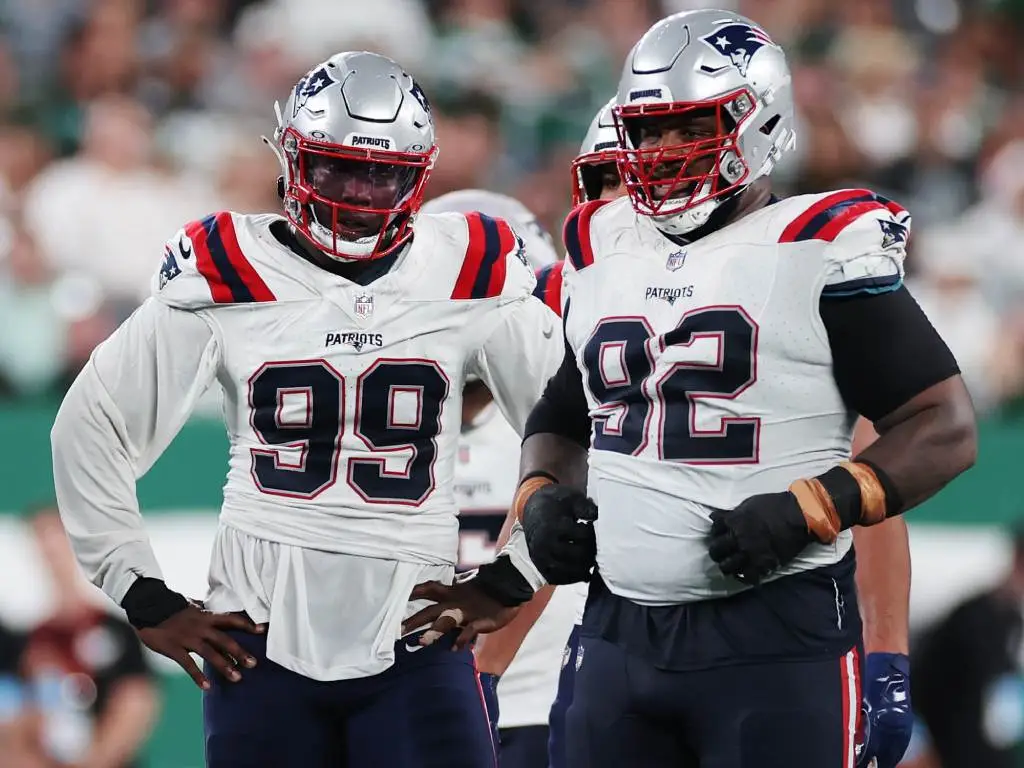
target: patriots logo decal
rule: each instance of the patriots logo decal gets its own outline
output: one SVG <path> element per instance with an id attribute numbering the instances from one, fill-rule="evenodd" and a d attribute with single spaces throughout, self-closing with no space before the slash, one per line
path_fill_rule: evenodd
<path id="1" fill-rule="evenodd" d="M 883 236 L 882 243 L 882 248 L 887 249 L 898 244 L 906 244 L 908 237 L 908 228 L 901 224 L 891 221 L 883 220 L 879 220 L 879 224 L 881 228 Z"/>
<path id="2" fill-rule="evenodd" d="M 159 289 L 161 290 L 172 280 L 182 273 L 173 252 L 169 247 L 165 247 L 165 256 L 159 272 Z"/>
<path id="3" fill-rule="evenodd" d="M 426 95 L 418 83 L 413 81 L 411 92 L 412 96 L 416 99 L 427 114 L 431 114 L 431 107 Z"/>
<path id="4" fill-rule="evenodd" d="M 336 82 L 330 75 L 326 67 L 320 67 L 301 79 L 295 88 L 295 97 L 293 109 L 293 117 L 297 115 L 298 111 L 307 103 L 308 99 L 316 95 L 332 84 Z"/>
<path id="5" fill-rule="evenodd" d="M 735 22 L 726 24 L 720 27 L 714 32 L 700 39 L 707 45 L 721 55 L 729 59 L 731 64 L 745 77 L 752 57 L 757 51 L 766 46 L 776 47 L 775 43 L 762 31 L 747 24 Z"/>

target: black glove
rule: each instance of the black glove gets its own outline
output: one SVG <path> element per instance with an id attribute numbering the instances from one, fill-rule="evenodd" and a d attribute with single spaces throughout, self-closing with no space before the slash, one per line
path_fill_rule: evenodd
<path id="1" fill-rule="evenodd" d="M 541 488 L 533 493 L 524 505 L 522 523 L 531 560 L 550 585 L 558 585 L 589 581 L 596 559 L 596 540 L 593 522 L 597 519 L 598 511 L 593 501 L 580 491 L 558 484 L 552 484 Z"/>
<path id="2" fill-rule="evenodd" d="M 794 494 L 787 492 L 762 494 L 748 498 L 733 510 L 713 512 L 711 516 L 712 523 L 709 545 L 710 557 L 719 565 L 723 573 L 748 584 L 756 584 L 776 569 L 791 561 L 809 544 L 817 539 L 809 532 L 805 517 Z"/>

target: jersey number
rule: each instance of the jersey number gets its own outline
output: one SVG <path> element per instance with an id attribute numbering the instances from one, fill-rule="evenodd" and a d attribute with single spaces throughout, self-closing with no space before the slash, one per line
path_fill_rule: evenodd
<path id="1" fill-rule="evenodd" d="M 418 506 L 433 491 L 437 436 L 441 428 L 441 411 L 449 390 L 449 382 L 437 364 L 422 360 L 380 359 L 358 377 L 352 431 L 377 457 L 350 457 L 346 465 L 347 483 L 367 502 Z M 311 500 L 336 482 L 345 424 L 345 378 L 324 360 L 265 363 L 248 382 L 252 429 L 267 448 L 253 448 L 251 473 L 258 488 L 265 493 Z M 406 458 L 405 466 L 398 470 L 386 469 L 388 454 L 395 459 Z M 299 457 L 287 461 L 297 448 Z M 283 447 L 291 449 L 286 456 Z"/>
<path id="2" fill-rule="evenodd" d="M 739 307 L 712 307 L 688 312 L 674 330 L 656 337 L 646 319 L 637 316 L 603 319 L 582 350 L 589 389 L 600 404 L 594 425 L 594 448 L 636 455 L 646 448 L 651 420 L 657 419 L 658 458 L 698 464 L 721 463 L 757 463 L 760 418 L 722 417 L 720 430 L 699 430 L 696 425 L 696 408 L 701 399 L 733 399 L 756 381 L 757 324 Z M 686 349 L 702 338 L 714 339 L 717 344 L 716 360 L 686 361 Z M 674 362 L 654 379 L 655 352 L 661 357 L 671 348 Z"/>

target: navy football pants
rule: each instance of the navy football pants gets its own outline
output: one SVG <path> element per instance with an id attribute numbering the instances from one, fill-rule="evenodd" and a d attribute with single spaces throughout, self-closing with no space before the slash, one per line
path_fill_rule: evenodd
<path id="1" fill-rule="evenodd" d="M 779 579 L 729 597 L 678 605 L 645 607 L 610 592 L 598 573 L 592 579 L 577 648 L 569 647 L 551 722 L 551 768 L 853 768 L 860 706 L 860 658 L 861 626 L 854 579 L 855 557 L 852 552 L 837 563 Z M 563 722 L 558 709 L 571 700 Z"/>
<path id="2" fill-rule="evenodd" d="M 314 681 L 265 659 L 266 636 L 232 632 L 228 633 L 257 658 L 258 667 L 244 672 L 240 683 L 225 682 L 214 670 L 205 670 L 214 687 L 204 695 L 204 719 L 208 768 L 460 768 L 495 768 L 496 756 L 471 651 L 451 652 L 451 637 L 411 653 L 404 649 L 409 637 L 396 644 L 396 664 L 381 674 L 367 678 L 330 682 Z"/>
<path id="3" fill-rule="evenodd" d="M 566 745 L 566 717 L 573 700 L 577 664 L 581 662 L 578 656 L 581 626 L 575 625 L 571 632 L 563 656 L 563 660 L 558 683 L 556 697 L 550 709 L 549 718 L 548 768 L 568 768 Z"/>
<path id="4" fill-rule="evenodd" d="M 856 648 L 838 659 L 736 665 L 698 671 L 662 671 L 600 638 L 583 636 L 580 645 L 584 659 L 576 675 L 574 697 L 566 719 L 567 768 L 853 768 L 855 729 L 860 700 L 858 655 Z"/>
<path id="5" fill-rule="evenodd" d="M 548 726 L 536 725 L 501 729 L 499 733 L 500 737 L 500 768 L 548 768 L 548 757 L 547 753 L 548 737 Z"/>

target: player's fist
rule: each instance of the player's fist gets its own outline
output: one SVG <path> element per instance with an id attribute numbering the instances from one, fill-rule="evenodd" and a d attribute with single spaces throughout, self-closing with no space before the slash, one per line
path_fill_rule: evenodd
<path id="1" fill-rule="evenodd" d="M 787 491 L 779 493 L 761 494 L 748 498 L 733 510 L 715 511 L 711 516 L 712 524 L 709 542 L 709 554 L 725 575 L 733 576 L 747 584 L 757 584 L 775 570 L 791 561 L 814 539 L 807 527 L 806 520 L 795 496 Z"/>
<path id="2" fill-rule="evenodd" d="M 864 681 L 864 697 L 862 711 L 862 744 L 858 745 L 858 768 L 866 768 L 874 763 L 878 768 L 896 768 L 910 744 L 915 719 L 911 708 L 909 659 L 905 654 L 871 653 L 866 658 Z"/>
<path id="3" fill-rule="evenodd" d="M 242 614 L 209 612 L 194 604 L 190 604 L 157 625 L 137 630 L 139 637 L 148 648 L 177 662 L 203 690 L 209 689 L 210 683 L 189 653 L 197 653 L 230 682 L 236 682 L 242 678 L 238 666 L 250 668 L 256 666 L 256 660 L 227 634 L 225 630 L 236 630 L 262 634 L 264 629 Z"/>
<path id="4" fill-rule="evenodd" d="M 598 518 L 598 509 L 594 502 L 581 492 L 565 485 L 552 484 L 543 487 L 533 493 L 525 503 L 522 516 L 522 524 L 531 560 L 549 584 L 558 585 L 589 581 L 596 561 L 596 539 L 593 522 Z"/>

